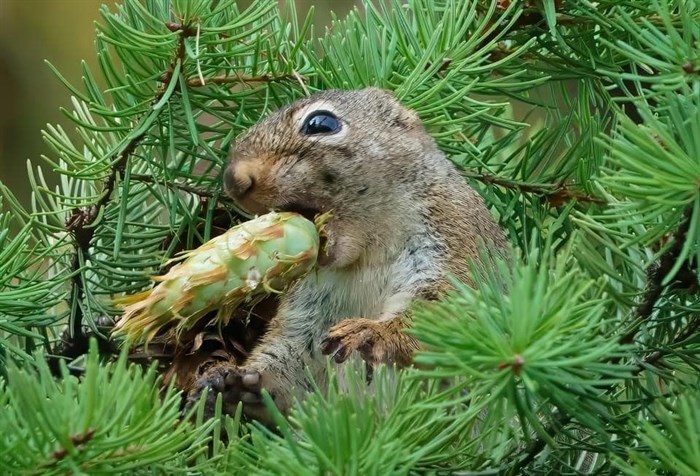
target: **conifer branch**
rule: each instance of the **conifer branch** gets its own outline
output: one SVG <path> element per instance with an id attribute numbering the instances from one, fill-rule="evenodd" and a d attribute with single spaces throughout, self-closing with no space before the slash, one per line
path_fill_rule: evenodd
<path id="1" fill-rule="evenodd" d="M 521 452 L 522 457 L 516 458 L 517 463 L 513 466 L 506 469 L 509 474 L 520 474 L 522 470 L 535 460 L 540 453 L 546 448 L 547 444 L 545 438 L 539 437 L 532 442 L 526 449 Z M 671 353 L 670 350 L 660 349 L 646 356 L 642 361 L 637 364 L 631 372 L 633 376 L 637 376 L 646 369 L 662 360 L 666 356 Z M 573 416 L 559 412 L 552 417 L 552 421 L 545 429 L 545 433 L 552 439 L 558 435 L 562 428 L 573 421 Z M 693 336 L 700 328 L 700 318 L 697 318 L 690 323 L 679 333 L 675 337 L 670 345 L 678 344 Z M 607 389 L 607 393 L 613 391 L 615 387 L 611 386 Z"/>
<path id="2" fill-rule="evenodd" d="M 488 174 L 464 172 L 464 175 L 468 177 L 489 185 L 495 185 L 499 186 L 522 193 L 529 193 L 539 196 L 542 200 L 547 202 L 556 207 L 573 200 L 583 203 L 599 205 L 604 205 L 605 201 L 597 197 L 580 192 L 569 188 L 563 184 L 554 185 L 544 184 L 533 184 L 521 181 L 512 180 Z"/>
<path id="3" fill-rule="evenodd" d="M 66 221 L 65 226 L 66 230 L 73 236 L 75 252 L 71 266 L 71 287 L 70 298 L 74 305 L 75 312 L 71 317 L 69 326 L 70 332 L 70 338 L 61 342 L 53 354 L 65 358 L 74 358 L 88 351 L 88 338 L 83 329 L 83 311 L 79 301 L 83 298 L 85 284 L 81 264 L 81 256 L 87 259 L 89 255 L 90 245 L 96 231 L 94 224 L 110 201 L 116 184 L 118 175 L 123 172 L 128 165 L 129 159 L 136 150 L 145 136 L 146 132 L 135 136 L 127 142 L 123 149 L 113 160 L 108 177 L 104 181 L 102 195 L 96 203 L 88 207 L 76 208 Z M 186 38 L 197 33 L 192 28 L 172 23 L 166 23 L 166 27 L 172 31 L 177 31 L 179 35 L 172 60 L 165 75 L 171 76 L 178 62 L 183 62 L 186 54 L 185 44 Z M 162 98 L 166 91 L 165 87 L 160 86 L 155 92 L 152 104 L 156 103 Z"/>
<path id="4" fill-rule="evenodd" d="M 221 75 L 208 78 L 191 78 L 186 80 L 187 87 L 202 87 L 211 85 L 240 84 L 252 85 L 279 82 L 289 80 L 294 80 L 306 82 L 306 78 L 298 73 L 290 74 L 282 74 L 277 76 L 269 74 L 265 74 L 256 76 L 245 75 L 240 73 L 236 73 L 232 75 Z"/>
<path id="5" fill-rule="evenodd" d="M 636 376 L 649 367 L 659 363 L 666 356 L 671 353 L 670 350 L 659 349 L 646 356 L 636 367 L 633 371 L 632 374 Z M 686 325 L 681 332 L 676 335 L 671 345 L 679 344 L 690 338 L 700 330 L 700 316 L 694 316 L 696 318 Z"/>
<path id="6" fill-rule="evenodd" d="M 137 174 L 131 174 L 130 179 L 135 182 L 157 185 L 163 185 L 173 190 L 178 190 L 189 193 L 198 197 L 201 199 L 216 199 L 217 203 L 224 205 L 228 205 L 233 203 L 223 195 L 213 193 L 208 190 L 188 185 L 186 183 L 174 182 L 168 182 L 170 181 L 162 182 L 156 181 L 151 175 Z"/>
<path id="7" fill-rule="evenodd" d="M 73 446 L 78 446 L 83 445 L 89 442 L 94 436 L 96 432 L 96 428 L 89 428 L 86 432 L 69 436 L 70 440 Z M 53 464 L 54 464 L 66 457 L 69 453 L 67 449 L 62 447 L 53 451 L 51 455 L 51 459 Z M 52 464 L 44 466 L 52 466 Z"/>
<path id="8" fill-rule="evenodd" d="M 660 297 L 665 287 L 661 283 L 673 266 L 682 248 L 689 228 L 692 208 L 688 208 L 684 214 L 684 218 L 674 235 L 674 243 L 662 256 L 658 264 L 650 272 L 649 282 L 645 296 L 637 311 L 637 316 L 640 320 L 639 324 L 625 334 L 619 341 L 623 344 L 629 344 L 633 342 L 636 332 L 643 321 L 650 317 L 656 302 Z M 683 330 L 677 333 L 667 348 L 654 351 L 642 359 L 633 369 L 631 374 L 635 376 L 657 363 L 671 353 L 671 349 L 694 335 L 700 328 L 700 318 L 696 318 L 686 325 Z M 509 473 L 518 474 L 538 456 L 540 452 L 546 448 L 547 443 L 544 438 L 540 437 L 535 440 L 522 452 L 522 457 L 515 459 L 518 461 L 513 468 L 508 468 Z M 573 416 L 559 412 L 552 418 L 552 422 L 545 429 L 546 434 L 551 438 L 555 437 L 563 427 L 573 420 Z M 612 392 L 616 386 L 609 386 L 605 392 Z M 614 363 L 619 362 L 619 358 L 614 358 L 610 361 Z"/>
<path id="9" fill-rule="evenodd" d="M 676 262 L 681 251 L 690 225 L 692 206 L 685 210 L 682 220 L 673 237 L 674 243 L 661 257 L 658 264 L 649 271 L 649 280 L 646 293 L 636 312 L 637 324 L 620 338 L 619 343 L 624 344 L 631 344 L 641 323 L 650 317 L 656 303 L 666 287 L 661 284 Z M 694 335 L 700 327 L 700 319 L 695 319 L 686 326 L 681 332 L 677 333 L 667 348 L 654 351 L 637 364 L 632 371 L 632 375 L 635 376 L 661 360 L 670 353 L 673 346 L 683 342 Z M 522 456 L 516 458 L 517 463 L 512 467 L 507 468 L 509 473 L 518 474 L 526 467 L 535 460 L 540 453 L 547 447 L 546 438 L 538 437 L 525 450 L 521 452 Z M 558 412 L 552 419 L 551 423 L 545 428 L 545 432 L 550 438 L 554 438 L 564 426 L 573 421 L 574 416 Z M 611 385 L 605 392 L 611 392 L 616 387 Z M 617 363 L 621 359 L 617 358 L 610 359 L 612 363 Z"/>
<path id="10" fill-rule="evenodd" d="M 94 236 L 96 229 L 93 225 L 109 202 L 115 186 L 118 173 L 126 167 L 129 158 L 134 152 L 145 134 L 141 134 L 130 140 L 115 160 L 108 176 L 104 183 L 102 196 L 96 203 L 88 207 L 75 209 L 65 224 L 66 230 L 73 235 L 75 251 L 71 266 L 71 300 L 76 303 L 74 313 L 70 322 L 70 339 L 61 341 L 61 347 L 55 350 L 54 354 L 69 358 L 74 358 L 86 352 L 88 348 L 88 338 L 82 329 L 83 311 L 79 303 L 82 298 L 85 284 L 81 270 L 81 255 L 87 259 L 89 255 L 90 244 Z"/>
<path id="11" fill-rule="evenodd" d="M 520 457 L 516 459 L 516 463 L 511 467 L 507 468 L 507 474 L 521 474 L 522 470 L 535 460 L 540 453 L 546 448 L 547 444 L 545 438 L 538 437 L 522 452 Z M 558 434 L 560 430 L 572 420 L 572 416 L 558 411 L 552 418 L 552 422 L 543 431 L 552 439 Z"/>
<path id="12" fill-rule="evenodd" d="M 648 272 L 648 280 L 646 290 L 642 299 L 636 310 L 635 323 L 627 332 L 620 337 L 619 342 L 622 344 L 632 344 L 639 328 L 652 314 L 656 303 L 661 296 L 666 287 L 662 284 L 664 280 L 676 263 L 684 245 L 689 228 L 691 219 L 692 207 L 685 209 L 681 222 L 672 238 L 673 242 L 671 246 L 663 253 L 658 262 L 651 266 Z"/>
<path id="13" fill-rule="evenodd" d="M 513 23 L 507 33 L 511 33 L 515 31 L 522 30 L 537 26 L 546 20 L 542 12 L 533 8 L 528 4 L 526 2 L 525 9 Z M 481 47 L 487 45 L 503 35 L 503 31 L 495 30 L 483 38 L 480 43 Z M 497 10 L 506 11 L 511 7 L 511 0 L 499 0 L 497 3 Z M 555 0 L 555 8 L 557 11 L 561 8 L 562 0 Z"/>

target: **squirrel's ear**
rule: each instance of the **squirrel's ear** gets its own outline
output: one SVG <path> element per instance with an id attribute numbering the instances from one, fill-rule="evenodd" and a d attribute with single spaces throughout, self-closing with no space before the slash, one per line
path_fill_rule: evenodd
<path id="1" fill-rule="evenodd" d="M 374 86 L 371 86 L 364 88 L 366 92 L 373 93 L 390 97 L 395 100 L 397 100 L 398 99 L 395 93 L 391 90 L 384 88 Z"/>
<path id="2" fill-rule="evenodd" d="M 422 122 L 416 112 L 401 105 L 401 102 L 394 91 L 385 88 L 375 87 L 367 87 L 366 90 L 370 92 L 388 97 L 397 103 L 399 109 L 398 112 L 398 123 L 402 124 L 405 128 L 410 128 L 418 126 L 422 126 Z"/>
<path id="3" fill-rule="evenodd" d="M 422 122 L 420 118 L 416 112 L 410 109 L 402 107 L 399 112 L 399 122 L 407 128 L 422 127 Z"/>

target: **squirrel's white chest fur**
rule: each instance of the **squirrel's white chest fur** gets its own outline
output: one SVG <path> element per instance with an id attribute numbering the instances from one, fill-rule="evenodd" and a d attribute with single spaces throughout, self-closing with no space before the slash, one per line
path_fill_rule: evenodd
<path id="1" fill-rule="evenodd" d="M 441 264 L 441 247 L 434 235 L 426 231 L 410 236 L 390 259 L 344 269 L 323 268 L 309 275 L 290 290 L 283 302 L 280 311 L 292 325 L 294 334 L 306 336 L 310 343 L 317 342 L 324 336 L 330 327 L 342 320 L 351 318 L 388 319 L 406 311 L 414 297 L 441 277 L 444 268 Z"/>

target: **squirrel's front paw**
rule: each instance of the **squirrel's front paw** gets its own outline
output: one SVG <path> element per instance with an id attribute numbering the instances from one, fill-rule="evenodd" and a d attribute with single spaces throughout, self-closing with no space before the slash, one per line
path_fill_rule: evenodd
<path id="1" fill-rule="evenodd" d="M 188 395 L 187 400 L 187 406 L 193 405 L 199 400 L 205 389 L 209 389 L 204 409 L 205 417 L 212 417 L 215 413 L 215 406 L 218 393 L 222 394 L 222 413 L 234 415 L 238 404 L 242 401 L 244 416 L 248 419 L 257 420 L 264 424 L 272 424 L 272 419 L 267 408 L 263 402 L 261 391 L 264 387 L 276 403 L 279 398 L 275 389 L 271 378 L 263 373 L 252 368 L 239 367 L 232 363 L 227 362 L 209 369 L 199 378 Z"/>
<path id="2" fill-rule="evenodd" d="M 405 366 L 410 364 L 413 351 L 417 348 L 416 340 L 400 331 L 403 326 L 399 320 L 380 321 L 361 318 L 345 320 L 331 328 L 327 336 L 321 343 L 321 350 L 324 354 L 333 356 L 335 362 L 340 363 L 345 361 L 356 350 L 369 365 L 374 366 L 383 363 L 394 364 Z"/>

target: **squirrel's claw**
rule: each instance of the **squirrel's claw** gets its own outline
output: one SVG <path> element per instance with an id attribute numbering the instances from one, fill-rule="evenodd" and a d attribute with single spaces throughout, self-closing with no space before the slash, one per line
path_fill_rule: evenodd
<path id="1" fill-rule="evenodd" d="M 331 329 L 328 334 L 321 343 L 321 350 L 323 354 L 332 356 L 336 363 L 341 363 L 347 360 L 353 352 L 364 350 L 361 354 L 363 359 L 371 363 L 372 358 L 370 351 L 376 338 L 376 333 L 372 329 L 373 322 L 367 319 L 353 319 L 343 321 Z"/>
<path id="2" fill-rule="evenodd" d="M 348 359 L 353 352 L 358 352 L 364 361 L 374 367 L 382 363 L 402 365 L 409 365 L 411 360 L 411 354 L 417 347 L 416 341 L 401 332 L 402 325 L 399 320 L 379 321 L 360 318 L 342 321 L 331 329 L 326 337 L 321 343 L 321 350 L 323 354 L 332 356 L 336 363 L 341 363 Z"/>
<path id="3" fill-rule="evenodd" d="M 226 362 L 209 369 L 198 379 L 187 398 L 187 407 L 191 407 L 199 400 L 205 389 L 209 389 L 206 400 L 204 412 L 205 417 L 212 417 L 215 413 L 215 406 L 218 394 L 222 394 L 222 413 L 233 415 L 239 402 L 244 403 L 244 414 L 248 417 L 266 422 L 266 413 L 261 394 L 263 386 L 263 376 L 256 370 L 238 367 L 233 362 Z"/>
<path id="4" fill-rule="evenodd" d="M 322 340 L 321 345 L 321 350 L 322 354 L 326 355 L 330 355 L 336 363 L 340 363 L 344 361 L 347 357 L 344 352 L 345 348 L 341 343 L 341 339 L 328 336 Z"/>

